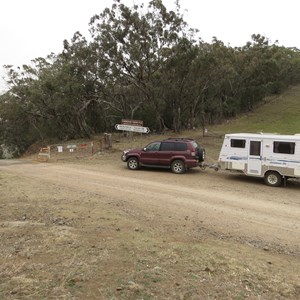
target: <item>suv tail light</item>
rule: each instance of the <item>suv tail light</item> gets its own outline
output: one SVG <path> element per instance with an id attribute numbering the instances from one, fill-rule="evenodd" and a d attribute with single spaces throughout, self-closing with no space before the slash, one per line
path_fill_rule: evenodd
<path id="1" fill-rule="evenodd" d="M 196 152 L 193 152 L 192 150 L 191 155 L 191 156 L 195 157 L 196 156 Z"/>

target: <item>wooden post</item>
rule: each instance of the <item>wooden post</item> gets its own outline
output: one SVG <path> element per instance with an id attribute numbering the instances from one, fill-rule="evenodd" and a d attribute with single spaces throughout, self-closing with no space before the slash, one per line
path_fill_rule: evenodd
<path id="1" fill-rule="evenodd" d="M 46 146 L 48 147 L 41 148 L 39 153 L 38 156 L 38 160 L 41 161 L 49 161 L 51 157 L 50 148 L 51 150 L 50 146 Z"/>

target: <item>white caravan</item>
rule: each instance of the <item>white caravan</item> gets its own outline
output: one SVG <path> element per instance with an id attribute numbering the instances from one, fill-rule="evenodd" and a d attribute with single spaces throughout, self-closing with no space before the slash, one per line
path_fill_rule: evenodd
<path id="1" fill-rule="evenodd" d="M 233 134 L 227 134 L 225 135 L 218 162 L 220 168 L 227 170 L 240 172 L 249 176 L 262 177 L 265 179 L 265 183 L 271 186 L 279 186 L 289 178 L 300 178 L 300 134 L 290 135 L 268 134 L 237 133 Z"/>

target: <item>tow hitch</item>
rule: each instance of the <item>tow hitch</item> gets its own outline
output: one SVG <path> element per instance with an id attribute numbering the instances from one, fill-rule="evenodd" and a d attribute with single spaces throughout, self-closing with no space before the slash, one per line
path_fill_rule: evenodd
<path id="1" fill-rule="evenodd" d="M 219 165 L 215 163 L 216 164 L 208 164 L 204 162 L 200 162 L 202 163 L 199 163 L 199 167 L 203 170 L 205 170 L 207 168 L 211 168 L 215 170 L 216 171 L 218 171 L 220 167 Z"/>

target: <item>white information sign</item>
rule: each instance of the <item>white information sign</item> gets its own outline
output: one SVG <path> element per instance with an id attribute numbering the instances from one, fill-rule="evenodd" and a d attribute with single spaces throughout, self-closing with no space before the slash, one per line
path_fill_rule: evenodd
<path id="1" fill-rule="evenodd" d="M 149 133 L 150 131 L 151 130 L 147 127 L 138 126 L 128 125 L 120 124 L 116 124 L 115 127 L 116 130 L 129 131 L 141 133 Z"/>

